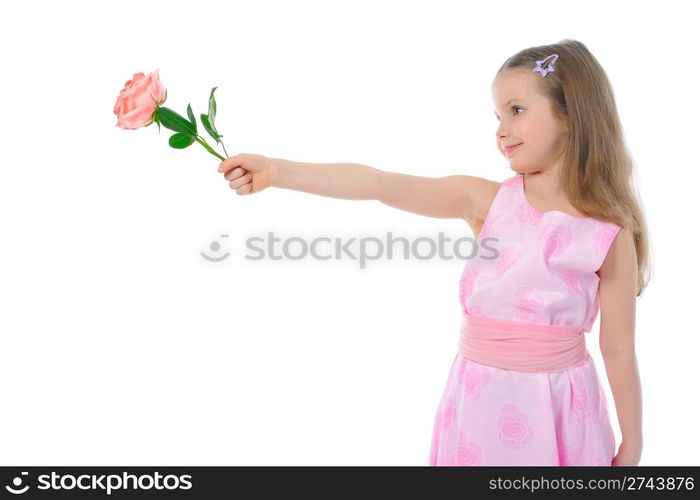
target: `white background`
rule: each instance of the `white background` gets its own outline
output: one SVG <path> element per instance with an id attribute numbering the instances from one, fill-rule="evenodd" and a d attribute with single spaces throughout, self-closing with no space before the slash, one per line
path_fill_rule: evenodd
<path id="1" fill-rule="evenodd" d="M 457 346 L 460 321 L 457 286 L 465 260 L 384 258 L 361 269 L 357 260 L 248 260 L 245 239 L 254 236 L 356 238 L 392 234 L 406 238 L 473 237 L 464 221 L 421 217 L 373 201 L 344 200 L 273 188 L 251 196 L 238 196 L 216 170 L 220 162 L 196 143 L 184 151 L 168 147 L 170 131 L 153 126 L 132 132 L 117 128 L 113 107 L 120 89 L 135 72 L 160 70 L 170 107 L 184 115 L 190 102 L 197 117 L 206 111 L 210 89 L 217 85 L 218 127 L 230 156 L 241 151 L 308 162 L 351 162 L 424 177 L 465 174 L 501 181 L 513 173 L 496 147 L 491 81 L 504 59 L 524 48 L 572 38 L 584 42 L 604 67 L 612 83 L 626 138 L 638 168 L 635 175 L 651 231 L 654 271 L 651 284 L 637 304 L 637 352 L 644 394 L 644 465 L 697 465 L 698 300 L 697 237 L 698 170 L 697 29 L 690 2 L 586 2 L 573 12 L 558 2 L 318 1 L 170 2 L 21 2 L 6 6 L 0 19 L 2 119 L 0 123 L 0 333 L 2 409 L 0 416 L 0 463 L 10 465 L 426 465 L 428 460 L 433 420 Z M 618 443 L 621 436 L 599 347 L 597 320 L 586 341 L 605 387 Z M 217 240 L 231 256 L 217 264 L 200 257 Z"/>

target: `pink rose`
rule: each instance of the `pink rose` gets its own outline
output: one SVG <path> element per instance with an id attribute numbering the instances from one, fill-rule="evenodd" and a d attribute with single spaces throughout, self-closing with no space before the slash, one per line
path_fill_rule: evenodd
<path id="1" fill-rule="evenodd" d="M 126 82 L 117 99 L 113 110 L 118 119 L 116 126 L 127 130 L 133 130 L 152 124 L 155 109 L 167 100 L 167 91 L 159 80 L 159 68 L 146 76 L 143 72 L 135 73 L 132 79 Z"/>
<path id="2" fill-rule="evenodd" d="M 564 253 L 566 247 L 570 245 L 572 241 L 572 236 L 571 232 L 567 227 L 560 225 L 556 225 L 545 234 L 544 251 L 545 258 L 548 262 L 553 257 L 559 256 Z"/>
<path id="3" fill-rule="evenodd" d="M 456 417 L 456 410 L 453 399 L 449 399 L 444 407 L 443 405 L 441 422 L 443 430 L 449 429 L 454 421 Z"/>
<path id="4" fill-rule="evenodd" d="M 463 358 L 459 370 L 459 380 L 464 383 L 464 398 L 475 401 L 480 398 L 481 387 L 489 383 L 491 378 L 485 367 L 483 370 L 466 358 Z"/>
<path id="5" fill-rule="evenodd" d="M 589 417 L 593 416 L 593 410 L 587 393 L 583 375 L 578 373 L 572 377 L 571 382 L 572 392 L 571 397 L 573 404 L 573 414 L 578 421 L 582 421 Z"/>
<path id="6" fill-rule="evenodd" d="M 547 323 L 549 318 L 546 311 L 546 307 L 543 300 L 538 294 L 536 289 L 532 287 L 521 287 L 517 289 L 515 297 L 512 302 L 516 314 L 520 320 L 530 323 Z"/>
<path id="7" fill-rule="evenodd" d="M 520 411 L 516 405 L 512 404 L 506 404 L 501 409 L 502 414 L 497 421 L 498 431 L 498 437 L 501 442 L 516 451 L 520 450 L 526 446 L 532 438 L 534 433 L 533 428 L 529 425 L 527 415 Z"/>
<path id="8" fill-rule="evenodd" d="M 454 464 L 459 466 L 478 465 L 482 464 L 482 449 L 476 444 L 467 440 L 467 436 L 461 431 L 460 431 Z"/>

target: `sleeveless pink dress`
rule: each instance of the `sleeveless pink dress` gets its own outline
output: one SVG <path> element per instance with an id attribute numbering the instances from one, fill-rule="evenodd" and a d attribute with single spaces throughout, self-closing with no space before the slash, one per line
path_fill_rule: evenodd
<path id="1" fill-rule="evenodd" d="M 590 331 L 599 311 L 598 277 L 597 273 L 620 226 L 590 218 L 580 218 L 558 211 L 541 212 L 531 206 L 525 195 L 523 174 L 518 174 L 502 182 L 477 239 L 480 252 L 466 263 L 459 287 L 459 298 L 464 321 L 483 324 L 496 321 L 514 326 L 509 329 L 524 338 L 515 348 L 508 348 L 506 337 L 490 343 L 490 353 L 484 354 L 476 341 L 471 340 L 472 349 L 462 345 L 463 333 L 435 416 L 429 465 L 594 465 L 609 466 L 616 451 L 615 438 L 609 419 L 607 403 L 593 360 L 585 347 L 585 333 Z M 566 331 L 570 342 L 579 341 L 578 350 L 566 348 L 577 360 L 567 366 L 564 354 L 558 357 L 560 369 L 538 370 L 549 351 L 540 351 L 540 365 L 528 363 L 529 350 L 517 348 L 539 329 L 548 331 L 558 343 Z M 503 365 L 533 367 L 529 369 L 509 369 Z M 529 340 L 540 343 L 544 337 Z"/>

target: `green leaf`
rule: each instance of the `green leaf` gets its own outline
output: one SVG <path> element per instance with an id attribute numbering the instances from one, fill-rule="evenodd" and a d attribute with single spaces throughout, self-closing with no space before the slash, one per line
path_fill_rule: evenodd
<path id="1" fill-rule="evenodd" d="M 160 107 L 158 110 L 160 121 L 164 127 L 177 132 L 189 134 L 196 134 L 196 127 L 186 119 L 171 109 L 166 107 Z"/>
<path id="2" fill-rule="evenodd" d="M 204 114 L 201 114 L 200 117 L 203 125 L 205 129 L 211 137 L 217 141 L 217 143 L 219 142 L 219 138 L 220 136 L 218 134 L 212 127 L 208 116 Z"/>
<path id="3" fill-rule="evenodd" d="M 218 86 L 213 88 L 212 89 L 210 94 L 209 105 L 209 112 L 208 114 L 212 125 L 213 127 L 217 111 L 216 107 L 216 103 L 214 95 L 215 90 L 219 87 Z"/>
<path id="4" fill-rule="evenodd" d="M 197 132 L 197 126 L 196 121 L 191 108 L 191 105 L 188 103 L 187 111 L 188 117 L 190 121 L 191 122 L 195 132 L 195 135 Z"/>
<path id="5" fill-rule="evenodd" d="M 195 142 L 195 136 L 191 134 L 185 133 L 177 133 L 172 135 L 169 139 L 169 144 L 172 148 L 179 149 L 183 149 L 188 147 Z"/>
<path id="6" fill-rule="evenodd" d="M 209 108 L 208 119 L 209 129 L 207 129 L 211 137 L 217 141 L 217 145 L 220 141 L 220 137 L 222 137 L 218 132 L 215 125 L 215 121 L 217 110 L 216 101 L 214 95 L 215 90 L 219 87 L 214 87 L 211 91 L 209 101 Z"/>

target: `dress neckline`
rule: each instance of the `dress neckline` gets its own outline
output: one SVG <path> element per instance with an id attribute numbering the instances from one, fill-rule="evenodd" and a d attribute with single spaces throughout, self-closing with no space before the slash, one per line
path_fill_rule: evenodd
<path id="1" fill-rule="evenodd" d="M 523 198 L 528 207 L 533 210 L 537 213 L 543 216 L 550 214 L 559 214 L 578 220 L 597 220 L 591 217 L 583 217 L 575 216 L 571 214 L 558 210 L 550 210 L 543 212 L 534 207 L 529 201 L 525 192 L 525 174 L 517 174 L 520 178 L 520 190 Z"/>

